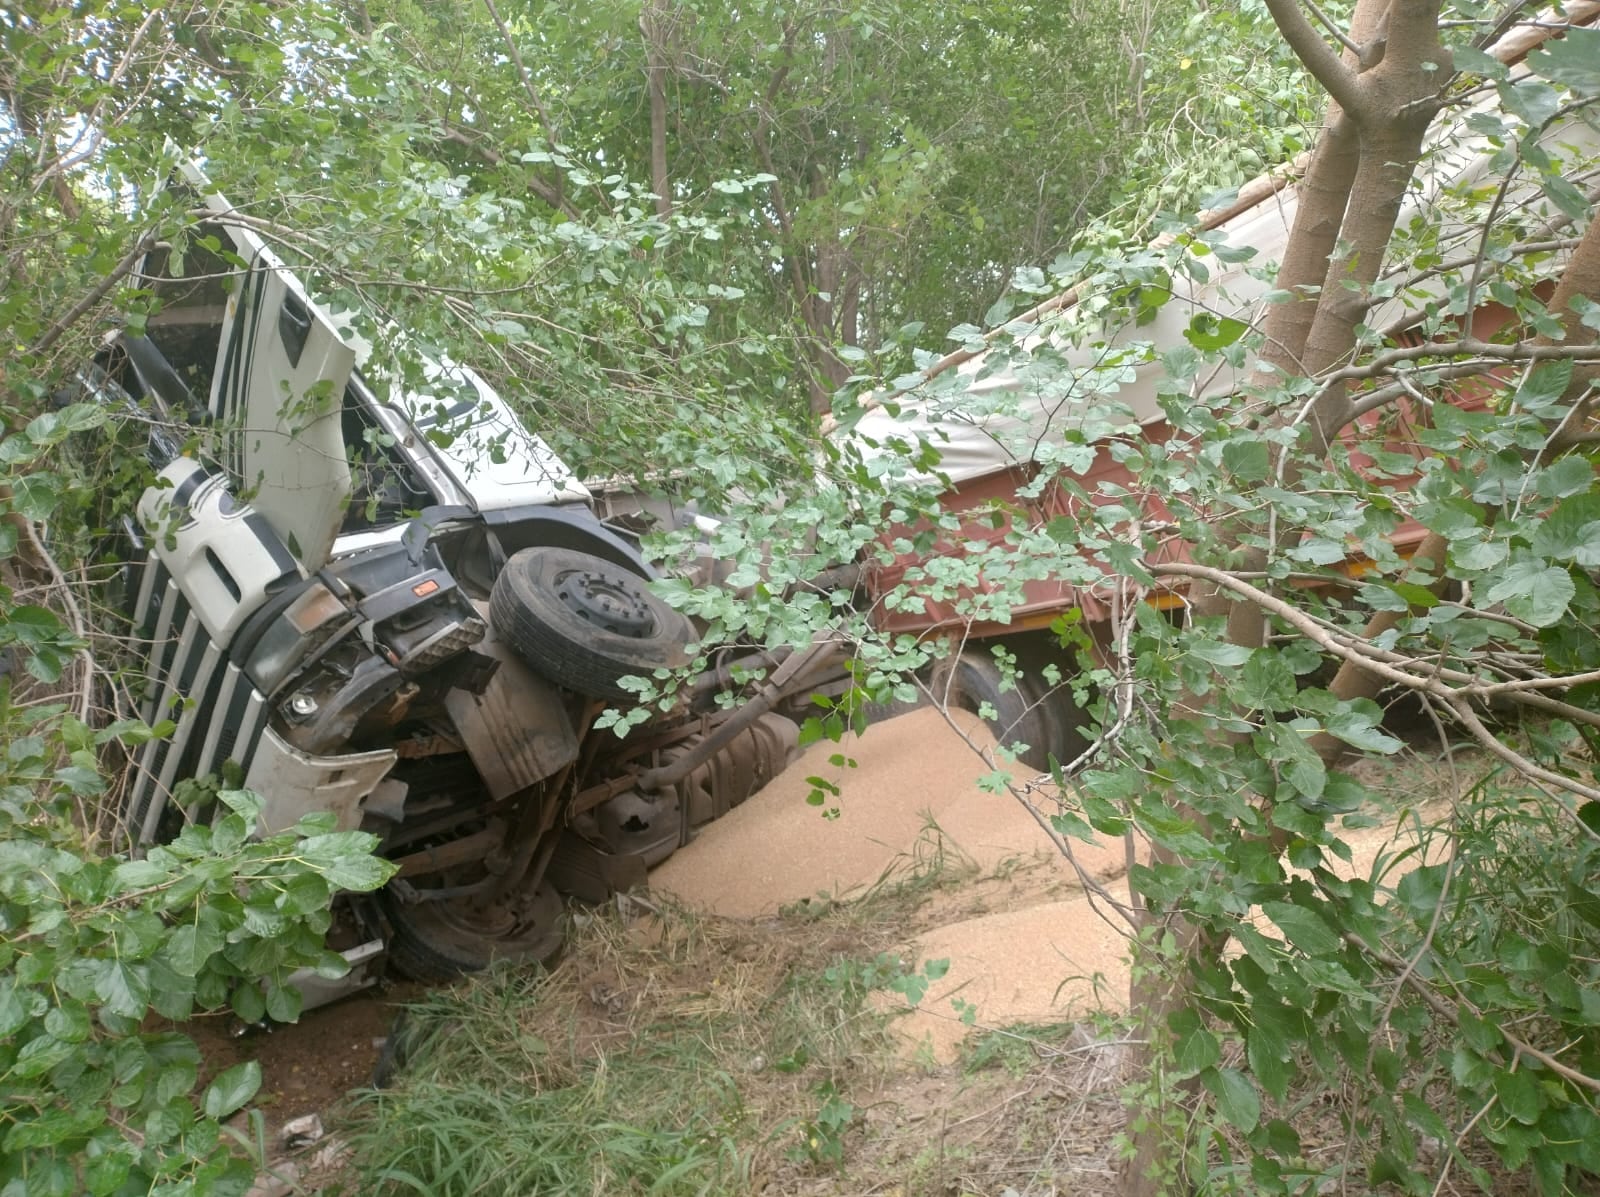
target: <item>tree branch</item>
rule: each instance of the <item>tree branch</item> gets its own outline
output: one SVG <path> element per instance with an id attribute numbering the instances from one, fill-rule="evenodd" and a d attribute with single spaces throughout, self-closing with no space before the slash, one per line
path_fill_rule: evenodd
<path id="1" fill-rule="evenodd" d="M 1352 946 L 1385 966 L 1402 974 L 1402 980 L 1418 994 L 1428 1006 L 1454 1026 L 1459 1024 L 1459 1013 L 1456 1005 L 1443 999 L 1421 978 L 1406 969 L 1406 961 L 1383 949 L 1372 946 L 1353 933 L 1346 933 L 1344 937 Z M 1600 1080 L 1565 1065 L 1555 1057 L 1525 1042 L 1500 1023 L 1496 1028 L 1514 1051 L 1536 1060 L 1560 1076 L 1581 1087 L 1600 1093 Z M 1473 1009 L 1474 1017 L 1481 1017 L 1481 1012 Z"/>
<path id="2" fill-rule="evenodd" d="M 1506 761 L 1525 775 L 1590 800 L 1600 801 L 1600 789 L 1547 769 L 1515 752 L 1496 738 L 1472 712 L 1467 702 L 1471 689 L 1447 686 L 1433 673 L 1420 677 L 1381 659 L 1380 654 L 1331 634 L 1298 608 L 1222 570 L 1188 563 L 1153 563 L 1146 566 L 1154 576 L 1177 576 L 1201 579 L 1245 599 L 1263 611 L 1285 621 L 1307 639 L 1343 661 L 1358 662 L 1362 668 L 1398 685 L 1430 694 L 1447 704 L 1472 734 L 1488 751 Z M 1532 696 L 1518 694 L 1519 699 Z"/>
<path id="3" fill-rule="evenodd" d="M 1341 108 L 1360 121 L 1366 116 L 1365 97 L 1355 74 L 1326 43 L 1301 10 L 1296 0 L 1265 0 L 1269 12 L 1283 37 L 1306 68 Z"/>
<path id="4" fill-rule="evenodd" d="M 551 115 L 534 86 L 509 28 L 500 15 L 493 0 L 484 0 L 485 7 L 502 36 L 519 77 L 523 90 L 527 95 L 541 124 L 547 143 L 553 148 L 558 142 L 557 129 Z"/>
<path id="5" fill-rule="evenodd" d="M 46 330 L 30 348 L 32 354 L 39 355 L 48 351 L 72 326 L 105 297 L 154 245 L 156 239 L 154 231 L 147 231 L 112 269 L 84 296 Z"/>
<path id="6" fill-rule="evenodd" d="M 651 178 L 657 216 L 664 220 L 671 216 L 673 209 L 667 151 L 667 116 L 666 83 L 667 67 L 665 48 L 667 34 L 661 0 L 653 0 L 642 7 L 638 23 L 645 47 L 650 130 L 649 149 Z"/>
<path id="7" fill-rule="evenodd" d="M 1362 54 L 1362 48 L 1346 35 L 1332 19 L 1312 0 L 1302 0 L 1312 16 L 1326 31 L 1350 53 L 1359 59 Z"/>
<path id="8" fill-rule="evenodd" d="M 526 68 L 515 40 L 492 0 L 484 0 L 485 7 L 500 32 L 519 77 L 520 83 L 538 118 L 548 146 L 554 149 L 558 142 L 558 131 L 552 116 L 539 95 Z M 548 183 L 529 173 L 528 188 L 551 206 L 575 221 L 580 221 L 583 214 L 565 197 L 559 170 L 553 183 Z"/>
<path id="9" fill-rule="evenodd" d="M 510 165 L 505 157 L 491 145 L 487 144 L 485 135 L 466 130 L 446 121 L 442 126 L 440 135 L 446 141 L 461 145 L 481 157 L 488 165 L 498 168 Z M 562 192 L 560 188 L 542 179 L 530 171 L 525 180 L 527 189 L 553 209 L 561 212 L 574 222 L 582 222 L 583 214 Z"/>

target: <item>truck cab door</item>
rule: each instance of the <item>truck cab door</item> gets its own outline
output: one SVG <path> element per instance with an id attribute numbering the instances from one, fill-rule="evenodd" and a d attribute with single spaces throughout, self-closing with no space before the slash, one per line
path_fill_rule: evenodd
<path id="1" fill-rule="evenodd" d="M 345 391 L 357 354 L 345 343 L 329 317 L 312 303 L 281 261 L 249 230 L 232 224 L 227 231 L 248 265 L 227 302 L 209 405 L 210 412 L 224 438 L 226 466 L 241 495 L 269 523 L 304 568 L 313 572 L 327 561 L 351 495 L 352 479 L 341 422 Z"/>

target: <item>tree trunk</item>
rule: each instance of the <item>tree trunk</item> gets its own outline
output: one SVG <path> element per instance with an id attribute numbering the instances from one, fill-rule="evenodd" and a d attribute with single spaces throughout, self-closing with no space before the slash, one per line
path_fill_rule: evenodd
<path id="1" fill-rule="evenodd" d="M 1549 311 L 1562 323 L 1564 344 L 1591 344 L 1600 338 L 1593 328 L 1583 323 L 1582 314 L 1572 306 L 1575 299 L 1583 298 L 1600 303 L 1600 209 L 1591 212 L 1587 229 L 1561 277 L 1549 303 Z M 1582 403 L 1582 408 L 1567 419 L 1568 436 L 1579 435 L 1594 411 L 1598 396 L 1589 388 L 1600 376 L 1600 366 L 1576 364 L 1563 398 L 1566 403 Z M 1539 343 L 1551 343 L 1550 339 L 1541 337 Z"/>
<path id="2" fill-rule="evenodd" d="M 1334 97 L 1329 121 L 1300 191 L 1300 204 L 1279 274 L 1279 288 L 1306 289 L 1297 300 L 1273 307 L 1264 325 L 1263 371 L 1256 381 L 1315 374 L 1353 354 L 1371 285 L 1378 277 L 1405 193 L 1420 157 L 1424 134 L 1438 109 L 1438 92 L 1448 76 L 1448 57 L 1438 40 L 1439 0 L 1397 0 L 1398 16 L 1385 0 L 1361 0 L 1353 24 L 1352 51 L 1337 57 L 1307 20 L 1296 0 L 1267 0 L 1285 38 Z M 1213 963 L 1223 946 L 1168 914 L 1165 928 L 1177 942 L 1181 959 L 1168 963 L 1142 949 L 1137 955 L 1129 999 L 1147 1031 L 1133 1063 L 1139 1079 L 1159 1080 L 1169 1017 L 1186 1006 L 1190 978 L 1197 969 Z M 1182 1174 L 1185 1119 L 1179 1111 L 1134 1108 L 1128 1128 L 1131 1152 L 1118 1180 L 1122 1197 L 1160 1197 L 1187 1190 Z M 1249 648 L 1265 643 L 1266 621 L 1261 612 L 1212 588 L 1191 596 L 1199 615 L 1226 614 L 1228 640 Z M 1324 394 L 1307 422 L 1324 449 L 1346 420 L 1347 402 L 1341 389 Z M 1240 551 L 1241 569 L 1260 570 L 1268 559 L 1266 549 Z M 1144 932 L 1147 943 L 1162 912 L 1146 911 Z M 1244 527 L 1223 534 L 1237 549 Z M 1159 1088 L 1150 1090 L 1156 1100 L 1179 1099 Z"/>
<path id="3" fill-rule="evenodd" d="M 667 150 L 667 111 L 666 88 L 667 66 L 667 40 L 669 36 L 670 18 L 665 9 L 666 0 L 650 0 L 641 13 L 639 22 L 647 57 L 647 87 L 649 103 L 651 184 L 655 197 L 655 211 L 662 220 L 671 217 L 673 210 Z"/>

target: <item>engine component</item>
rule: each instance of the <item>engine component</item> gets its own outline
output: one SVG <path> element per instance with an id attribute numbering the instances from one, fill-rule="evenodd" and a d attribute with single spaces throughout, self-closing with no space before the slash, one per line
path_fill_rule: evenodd
<path id="1" fill-rule="evenodd" d="M 619 855 L 634 855 L 641 858 L 647 868 L 660 863 L 683 843 L 683 827 L 680 798 L 676 792 L 646 796 L 634 791 L 627 791 L 599 805 L 594 812 L 594 824 L 598 835 L 611 851 Z"/>
<path id="2" fill-rule="evenodd" d="M 767 712 L 729 744 L 673 786 L 682 807 L 682 843 L 687 843 L 694 831 L 744 801 L 780 773 L 798 754 L 799 729 L 794 722 L 783 716 Z M 692 741 L 663 750 L 664 764 L 692 747 Z"/>

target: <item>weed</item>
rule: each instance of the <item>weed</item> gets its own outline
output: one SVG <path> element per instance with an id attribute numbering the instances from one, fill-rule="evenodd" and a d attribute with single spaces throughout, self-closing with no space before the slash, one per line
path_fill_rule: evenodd
<path id="1" fill-rule="evenodd" d="M 630 1051 L 580 1053 L 572 1024 L 566 1042 L 551 1034 L 549 1014 L 566 1003 L 561 988 L 542 975 L 508 969 L 433 996 L 410 1009 L 411 1063 L 395 1089 L 363 1097 L 354 1108 L 352 1140 L 366 1192 L 439 1195 L 491 1193 L 587 1194 L 644 1191 L 666 1194 L 700 1194 L 737 1183 L 741 1167 L 737 1144 L 743 1116 L 738 1088 L 716 1059 L 704 1052 L 691 1020 L 683 1020 Z"/>
<path id="2" fill-rule="evenodd" d="M 868 1061 L 892 1059 L 887 1017 L 869 1003 L 873 992 L 888 991 L 919 999 L 944 962 L 915 968 L 858 934 L 867 921 L 861 910 L 844 906 L 787 930 L 700 917 L 654 899 L 655 916 L 629 924 L 612 912 L 587 914 L 557 971 L 498 970 L 422 1000 L 407 1014 L 410 1065 L 393 1089 L 361 1098 L 350 1113 L 359 1192 L 383 1194 L 425 1193 L 442 1197 L 493 1192 L 556 1194 L 689 1194 L 739 1192 L 770 1151 L 807 1166 L 839 1167 L 858 1109 L 847 1094 Z M 904 891 L 884 884 L 866 899 L 891 909 L 904 900 Z"/>
<path id="3" fill-rule="evenodd" d="M 798 1150 L 809 1160 L 837 1168 L 844 1163 L 844 1136 L 856 1120 L 858 1112 L 854 1105 L 842 1097 L 832 1081 L 823 1081 L 815 1090 L 816 1096 L 821 1099 L 816 1116 L 802 1125 L 802 1147 Z"/>
<path id="4" fill-rule="evenodd" d="M 1014 1076 L 1021 1076 L 1037 1067 L 1041 1051 L 1067 1042 L 1073 1038 L 1079 1025 L 1076 1021 L 1041 1024 L 1022 1023 L 988 1031 L 975 1039 L 963 1054 L 962 1067 L 968 1074 L 999 1067 Z"/>

